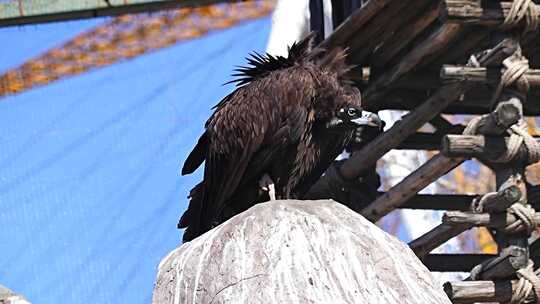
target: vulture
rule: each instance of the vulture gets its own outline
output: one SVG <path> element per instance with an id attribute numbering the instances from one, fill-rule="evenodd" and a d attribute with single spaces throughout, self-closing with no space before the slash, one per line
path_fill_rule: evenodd
<path id="1" fill-rule="evenodd" d="M 360 92 L 346 76 L 351 67 L 346 64 L 346 50 L 337 49 L 330 52 L 312 47 L 314 34 L 310 34 L 304 39 L 290 46 L 287 57 L 254 53 L 249 56 L 247 66 L 236 69 L 236 79 L 229 82 L 238 84 L 236 89 L 217 104 L 214 112 L 205 124 L 205 130 L 183 165 L 182 175 L 190 174 L 205 162 L 203 180 L 190 191 L 188 208 L 180 218 L 178 228 L 186 228 L 183 238 L 184 242 L 190 241 L 235 215 L 258 203 L 276 199 L 301 198 L 326 170 L 353 137 L 357 128 L 364 126 L 382 126 L 378 115 L 362 110 Z"/>

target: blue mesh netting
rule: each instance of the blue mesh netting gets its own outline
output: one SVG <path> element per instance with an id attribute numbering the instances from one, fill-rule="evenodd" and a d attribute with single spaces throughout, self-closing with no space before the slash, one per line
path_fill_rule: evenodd
<path id="1" fill-rule="evenodd" d="M 186 206 L 186 194 L 200 177 L 200 173 L 187 177 L 179 177 L 180 166 L 199 136 L 211 107 L 230 90 L 232 86 L 220 86 L 229 79 L 234 65 L 242 64 L 248 52 L 264 50 L 270 26 L 270 18 L 264 18 L 125 62 L 91 72 L 18 95 L 0 99 L 0 283 L 24 295 L 34 303 L 149 303 L 157 266 L 161 258 L 178 245 L 181 237 L 176 225 L 179 216 Z M 9 41 L 10 48 L 0 48 L 0 71 L 16 65 L 98 23 L 90 20 L 0 30 L 0 41 Z"/>

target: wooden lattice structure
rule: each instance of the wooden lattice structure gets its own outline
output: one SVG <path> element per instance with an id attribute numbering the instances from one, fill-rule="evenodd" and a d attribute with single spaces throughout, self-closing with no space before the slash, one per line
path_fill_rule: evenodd
<path id="1" fill-rule="evenodd" d="M 370 0 L 345 21 L 322 45 L 327 48 L 342 46 L 349 48 L 351 63 L 355 64 L 354 79 L 363 92 L 363 103 L 368 110 L 396 109 L 411 111 L 402 120 L 357 152 L 340 167 L 341 176 L 351 179 L 358 177 L 390 149 L 440 150 L 437 154 L 414 172 L 363 209 L 361 213 L 374 222 L 397 208 L 447 210 L 440 225 L 408 244 L 432 271 L 458 271 L 471 272 L 471 277 L 462 282 L 447 282 L 445 289 L 454 303 L 497 302 L 540 302 L 540 282 L 534 272 L 540 265 L 540 241 L 530 243 L 531 233 L 540 221 L 540 213 L 534 213 L 540 206 L 540 186 L 527 183 L 525 168 L 539 161 L 540 149 L 539 141 L 528 133 L 525 116 L 540 116 L 540 4 L 528 1 L 433 0 Z M 416 195 L 419 191 L 468 159 L 475 157 L 495 172 L 497 191 L 480 196 L 460 195 Z M 434 248 L 472 227 L 487 227 L 498 246 L 498 254 L 429 254 Z M 441 114 L 477 114 L 467 126 L 450 124 Z M 416 132 L 428 122 L 437 130 L 433 133 Z"/>

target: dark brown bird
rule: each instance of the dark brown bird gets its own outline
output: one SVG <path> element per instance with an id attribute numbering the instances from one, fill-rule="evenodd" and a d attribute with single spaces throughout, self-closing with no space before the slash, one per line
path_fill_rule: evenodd
<path id="1" fill-rule="evenodd" d="M 367 125 L 380 126 L 380 121 L 375 114 L 362 111 L 360 91 L 352 86 L 345 76 L 349 69 L 345 62 L 345 51 L 337 50 L 330 52 L 311 47 L 313 35 L 289 47 L 288 57 L 255 54 L 248 58 L 249 66 L 237 69 L 237 89 L 227 96 L 215 107 L 215 111 L 206 123 L 206 130 L 185 162 L 182 171 L 182 175 L 192 173 L 205 161 L 204 180 L 191 190 L 189 207 L 180 219 L 178 228 L 186 228 L 183 240 L 189 241 L 238 213 L 243 211 L 257 203 L 274 199 L 300 198 L 317 180 L 352 138 L 356 128 Z"/>

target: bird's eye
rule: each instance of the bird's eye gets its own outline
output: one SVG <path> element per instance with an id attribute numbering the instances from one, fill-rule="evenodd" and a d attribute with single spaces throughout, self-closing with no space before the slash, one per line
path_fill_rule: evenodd
<path id="1" fill-rule="evenodd" d="M 347 114 L 352 117 L 357 115 L 357 110 L 354 108 L 350 108 L 347 110 Z"/>

